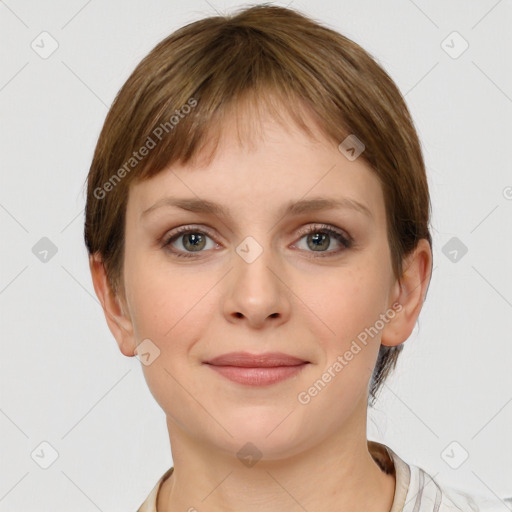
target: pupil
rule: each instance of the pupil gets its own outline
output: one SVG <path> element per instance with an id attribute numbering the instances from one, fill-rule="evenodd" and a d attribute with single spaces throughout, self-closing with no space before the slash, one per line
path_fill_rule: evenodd
<path id="1" fill-rule="evenodd" d="M 311 236 L 314 241 L 314 248 L 321 248 L 326 249 L 325 245 L 325 243 L 323 248 L 321 245 L 320 245 L 323 241 L 324 243 L 328 236 L 329 235 L 323 234 L 318 233 Z M 316 242 L 320 242 L 320 244 L 317 244 Z M 328 243 L 327 241 L 327 245 L 328 247 Z"/>
<path id="2" fill-rule="evenodd" d="M 187 243 L 185 245 L 190 242 L 191 243 L 193 248 L 201 248 L 202 236 L 200 235 L 195 234 L 191 233 L 193 234 L 188 234 L 186 237 L 186 241 Z"/>

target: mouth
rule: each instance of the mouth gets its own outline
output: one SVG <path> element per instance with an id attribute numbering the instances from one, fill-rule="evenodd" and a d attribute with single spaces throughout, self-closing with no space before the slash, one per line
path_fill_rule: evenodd
<path id="1" fill-rule="evenodd" d="M 282 353 L 277 353 L 251 354 L 243 352 L 235 352 L 216 357 L 203 363 L 222 376 L 234 382 L 245 385 L 254 386 L 268 386 L 284 380 L 296 375 L 306 367 L 310 362 L 297 357 Z"/>

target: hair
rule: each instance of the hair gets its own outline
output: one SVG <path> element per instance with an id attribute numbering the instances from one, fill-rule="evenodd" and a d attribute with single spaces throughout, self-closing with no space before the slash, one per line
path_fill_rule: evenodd
<path id="1" fill-rule="evenodd" d="M 379 178 L 385 201 L 387 232 L 394 275 L 398 279 L 402 276 L 404 259 L 424 238 L 433 246 L 429 228 L 431 205 L 424 163 L 419 140 L 404 99 L 391 78 L 369 53 L 352 40 L 297 11 L 267 4 L 246 7 L 232 15 L 208 17 L 185 25 L 164 39 L 139 63 L 115 97 L 98 139 L 87 179 L 84 238 L 89 255 L 100 254 L 112 292 L 124 296 L 123 271 L 125 216 L 130 183 L 153 177 L 175 162 L 186 164 L 205 154 L 207 143 L 212 143 L 210 158 L 214 156 L 222 131 L 223 121 L 243 106 L 265 107 L 281 122 L 280 112 L 287 112 L 299 127 L 312 138 L 311 121 L 321 130 L 322 135 L 338 144 L 351 134 L 364 143 L 364 151 L 359 155 Z M 395 365 L 403 344 L 393 347 L 381 345 L 369 388 L 369 405 L 373 406 L 379 389 Z"/>

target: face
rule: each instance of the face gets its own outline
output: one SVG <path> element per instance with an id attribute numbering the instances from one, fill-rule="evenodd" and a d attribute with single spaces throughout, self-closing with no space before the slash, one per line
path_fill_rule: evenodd
<path id="1" fill-rule="evenodd" d="M 213 162 L 199 167 L 174 165 L 154 177 L 131 187 L 127 206 L 124 274 L 126 307 L 133 327 L 134 344 L 149 339 L 160 353 L 150 364 L 142 366 L 149 389 L 166 414 L 170 431 L 180 432 L 203 444 L 233 455 L 249 440 L 268 458 L 290 456 L 340 434 L 346 439 L 358 432 L 366 412 L 368 385 L 380 347 L 383 319 L 393 302 L 394 280 L 387 237 L 384 197 L 378 179 L 360 157 L 350 162 L 335 145 L 322 138 L 315 142 L 290 124 L 286 130 L 269 117 L 262 118 L 263 134 L 250 149 L 238 145 L 235 124 L 228 124 Z M 259 375 L 289 377 L 273 382 L 234 381 L 226 376 L 230 371 L 205 363 L 232 351 L 253 354 L 280 352 L 307 362 L 293 369 L 262 370 Z M 170 201 L 201 200 L 217 204 L 218 211 L 196 211 L 192 204 L 171 205 Z M 250 379 L 257 371 L 235 369 L 231 375 Z M 317 199 L 340 203 L 319 209 Z"/>

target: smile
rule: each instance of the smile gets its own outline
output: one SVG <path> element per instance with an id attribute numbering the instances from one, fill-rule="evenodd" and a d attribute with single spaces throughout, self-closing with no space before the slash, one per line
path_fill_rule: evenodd
<path id="1" fill-rule="evenodd" d="M 274 384 L 289 378 L 299 373 L 308 363 L 304 362 L 293 366 L 254 367 L 230 366 L 208 365 L 215 371 L 226 378 L 237 383 L 252 386 L 264 386 Z"/>

